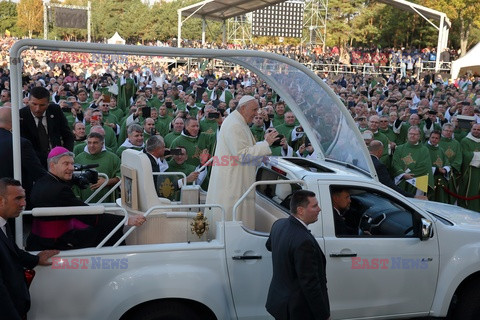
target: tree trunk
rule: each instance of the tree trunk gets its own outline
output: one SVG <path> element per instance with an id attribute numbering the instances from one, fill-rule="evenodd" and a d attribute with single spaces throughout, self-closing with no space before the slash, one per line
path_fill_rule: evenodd
<path id="1" fill-rule="evenodd" d="M 28 31 L 29 35 L 30 40 L 33 36 L 33 30 L 30 30 Z"/>
<path id="2" fill-rule="evenodd" d="M 460 46 L 461 52 L 460 57 L 463 57 L 466 53 L 467 46 L 468 40 L 469 35 L 470 31 L 469 25 L 466 25 L 466 24 L 463 18 L 460 17 L 461 22 L 460 39 Z"/>

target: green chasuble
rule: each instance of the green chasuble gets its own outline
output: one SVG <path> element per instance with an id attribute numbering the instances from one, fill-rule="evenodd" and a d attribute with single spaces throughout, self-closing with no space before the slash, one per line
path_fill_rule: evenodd
<path id="1" fill-rule="evenodd" d="M 88 99 L 84 102 L 79 102 L 79 103 L 81 107 L 84 111 L 89 107 L 92 102 L 92 100 L 90 99 Z"/>
<path id="2" fill-rule="evenodd" d="M 197 117 L 198 112 L 201 110 L 199 107 L 195 106 L 191 107 L 187 105 L 186 107 L 186 111 L 188 111 L 188 113 L 191 117 L 196 119 Z"/>
<path id="3" fill-rule="evenodd" d="M 187 136 L 183 133 L 173 141 L 170 148 L 176 148 L 179 146 L 185 147 L 188 155 L 187 163 L 196 167 L 200 164 L 200 156 L 203 149 L 208 149 L 208 155 L 210 158 L 213 154 L 215 142 L 215 135 L 211 135 L 203 133 L 201 133 L 196 137 Z"/>
<path id="4" fill-rule="evenodd" d="M 452 170 L 451 171 L 450 179 L 448 181 L 448 189 L 454 193 L 458 193 L 458 188 L 461 175 L 462 157 L 462 151 L 460 143 L 455 139 L 441 137 L 439 144 L 440 148 L 442 148 L 446 157 L 447 158 Z M 455 204 L 458 199 L 453 196 L 448 195 L 449 199 L 448 203 Z"/>
<path id="5" fill-rule="evenodd" d="M 134 80 L 130 78 L 126 79 L 125 83 L 121 86 L 121 79 L 120 77 L 117 84 L 119 88 L 119 91 L 117 99 L 117 106 L 124 111 L 129 108 L 131 98 L 134 96 L 136 92 L 136 88 Z"/>
<path id="6" fill-rule="evenodd" d="M 123 110 L 117 107 L 113 108 L 112 107 L 109 111 L 109 113 L 115 115 L 117 119 L 117 124 L 121 125 L 120 124 L 121 120 L 125 115 Z"/>
<path id="7" fill-rule="evenodd" d="M 158 134 L 164 137 L 170 132 L 170 125 L 165 123 L 166 122 L 161 122 L 155 121 L 155 128 Z"/>
<path id="8" fill-rule="evenodd" d="M 122 152 L 127 149 L 131 149 L 139 151 L 142 151 L 144 147 L 144 145 L 140 146 L 130 146 L 128 147 L 124 145 L 122 145 L 117 149 L 116 154 L 119 158 L 121 158 Z"/>
<path id="9" fill-rule="evenodd" d="M 284 123 L 278 126 L 275 126 L 275 128 L 278 132 L 278 133 L 282 135 L 287 139 L 287 142 L 290 146 L 291 144 L 291 133 L 293 129 L 294 129 L 296 125 L 295 124 L 289 125 L 288 125 Z"/>
<path id="10" fill-rule="evenodd" d="M 174 140 L 178 137 L 179 137 L 181 133 L 173 131 L 164 136 L 165 147 L 169 149 L 173 141 Z"/>
<path id="11" fill-rule="evenodd" d="M 217 99 L 221 100 L 219 101 L 224 101 L 226 104 L 228 106 L 231 99 L 233 99 L 233 94 L 228 90 L 218 90 L 216 91 L 217 97 Z M 224 93 L 224 95 L 222 94 Z M 223 98 L 222 96 L 223 95 Z"/>
<path id="12" fill-rule="evenodd" d="M 216 119 L 212 119 L 204 118 L 199 122 L 200 128 L 200 132 L 207 134 L 216 135 L 218 127 L 218 123 Z"/>
<path id="13" fill-rule="evenodd" d="M 272 123 L 274 127 L 276 127 L 280 125 L 284 124 L 284 115 L 281 115 L 281 116 L 276 113 L 274 113 L 274 118 L 272 119 Z"/>
<path id="14" fill-rule="evenodd" d="M 74 149 L 77 145 L 82 144 L 85 146 L 86 144 L 86 137 L 85 135 L 84 139 L 80 140 L 74 140 Z"/>
<path id="15" fill-rule="evenodd" d="M 378 129 L 379 131 L 380 132 L 384 134 L 388 139 L 389 141 L 394 142 L 396 143 L 397 137 L 397 133 L 396 135 L 391 127 L 390 127 L 386 129 Z"/>
<path id="16" fill-rule="evenodd" d="M 480 195 L 480 168 L 472 166 L 471 163 L 475 152 L 480 152 L 480 139 L 473 137 L 470 132 L 461 142 L 462 152 L 463 152 L 462 175 L 462 179 L 459 188 L 459 194 L 467 197 L 471 197 Z M 480 212 L 480 199 L 476 199 L 474 200 L 459 200 L 458 203 L 461 206 L 475 211 Z"/>
<path id="17" fill-rule="evenodd" d="M 454 139 L 455 139 L 459 142 L 460 142 L 468 135 L 469 131 L 466 129 L 459 128 L 455 128 L 454 131 Z"/>
<path id="18" fill-rule="evenodd" d="M 119 122 L 120 122 L 117 116 L 110 112 L 106 113 L 102 113 L 103 117 L 103 120 L 105 124 L 118 124 L 119 126 Z M 114 132 L 116 132 L 115 130 Z"/>
<path id="19" fill-rule="evenodd" d="M 122 142 L 120 141 L 125 141 L 125 140 L 127 137 L 127 128 L 126 121 L 130 115 L 131 114 L 129 114 L 122 119 L 119 125 L 120 125 L 120 133 L 119 133 L 117 141 Z M 140 124 L 138 125 L 143 126 L 144 119 L 142 116 L 138 116 L 138 121 L 131 122 L 133 123 Z"/>
<path id="20" fill-rule="evenodd" d="M 393 177 L 396 177 L 402 173 L 406 173 L 407 169 L 416 177 L 428 175 L 429 186 L 433 186 L 433 177 L 431 167 L 430 155 L 428 149 L 423 144 L 419 143 L 412 145 L 410 143 L 406 143 L 399 146 L 395 150 L 392 163 Z M 417 190 L 414 186 L 402 179 L 401 180 L 399 187 L 408 192 L 414 193 L 415 194 Z"/>
<path id="21" fill-rule="evenodd" d="M 106 174 L 110 178 L 116 177 L 120 178 L 120 168 L 121 162 L 119 157 L 113 153 L 104 149 L 100 154 L 92 155 L 86 152 L 82 152 L 77 156 L 75 156 L 75 163 L 84 164 L 82 165 L 91 164 L 99 164 L 99 167 L 95 168 L 97 172 Z M 77 194 L 84 202 L 94 191 L 89 188 L 83 189 L 76 188 Z M 95 203 L 107 193 L 110 189 L 109 187 L 105 187 L 89 202 L 91 203 Z M 115 197 L 114 193 L 113 195 L 108 197 L 104 202 L 113 202 Z"/>
<path id="22" fill-rule="evenodd" d="M 165 100 L 159 100 L 158 97 L 155 96 L 150 99 L 147 100 L 147 106 L 151 107 L 152 108 L 156 108 L 158 110 L 160 106 L 162 106 L 164 104 Z"/>
<path id="23" fill-rule="evenodd" d="M 263 141 L 264 139 L 265 131 L 263 126 L 259 127 L 252 125 L 250 128 L 251 131 L 256 141 L 256 142 Z"/>
<path id="24" fill-rule="evenodd" d="M 184 101 L 181 99 L 177 99 L 172 102 L 176 105 L 177 109 L 178 110 L 182 110 L 183 112 L 186 108 L 186 105 Z"/>
<path id="25" fill-rule="evenodd" d="M 411 125 L 407 122 L 404 122 L 401 124 L 400 131 L 397 136 L 396 141 L 397 145 L 407 143 L 407 141 L 408 129 L 409 129 Z M 425 139 L 425 135 L 422 127 L 421 129 L 419 125 L 420 131 L 420 136 L 421 134 L 420 141 L 424 141 Z"/>
<path id="26" fill-rule="evenodd" d="M 168 116 L 161 116 L 159 115 L 157 119 L 155 121 L 155 126 L 156 130 L 161 134 L 163 138 L 170 130 L 170 125 L 173 119 L 173 117 L 166 115 Z"/>
<path id="27" fill-rule="evenodd" d="M 115 131 L 110 127 L 106 125 L 102 126 L 105 132 L 105 146 L 115 151 L 118 147 L 117 137 Z M 91 126 L 92 125 L 88 124 L 85 129 L 85 131 L 87 134 L 87 136 L 90 132 Z"/>
<path id="28" fill-rule="evenodd" d="M 77 118 L 70 112 L 66 113 L 64 113 L 66 119 L 68 124 L 68 127 L 71 129 L 73 129 L 73 126 L 75 122 L 75 118 Z"/>
<path id="29" fill-rule="evenodd" d="M 279 157 L 283 156 L 282 153 L 282 146 L 270 146 L 271 152 L 272 152 L 271 156 L 275 156 Z M 285 153 L 288 157 L 288 150 L 284 150 Z M 294 153 L 293 156 L 296 156 Z"/>
<path id="30" fill-rule="evenodd" d="M 424 141 L 428 140 L 428 137 L 425 137 L 425 127 L 426 125 L 425 120 L 421 120 L 419 127 L 421 131 L 422 139 L 424 139 L 420 141 Z M 434 123 L 433 126 L 433 130 L 438 131 L 442 131 L 440 124 L 436 123 Z"/>
<path id="31" fill-rule="evenodd" d="M 434 181 L 433 188 L 429 188 L 427 195 L 429 200 L 438 202 L 449 203 L 449 199 L 448 194 L 444 191 L 444 187 L 448 186 L 448 182 L 443 174 L 436 172 L 433 177 Z M 424 144 L 428 149 L 430 154 L 430 158 L 432 163 L 432 173 L 433 171 L 433 167 L 440 168 L 444 167 L 449 165 L 448 160 L 445 155 L 443 149 L 438 146 L 435 147 L 428 143 Z M 450 172 L 448 175 L 450 176 Z"/>
<path id="32" fill-rule="evenodd" d="M 378 131 L 373 134 L 373 139 L 376 140 L 381 141 L 383 145 L 383 150 L 382 154 L 380 158 L 380 161 L 384 164 L 390 169 L 391 167 L 390 159 L 389 154 L 389 141 L 388 137 L 384 135 L 384 134 L 377 130 Z"/>

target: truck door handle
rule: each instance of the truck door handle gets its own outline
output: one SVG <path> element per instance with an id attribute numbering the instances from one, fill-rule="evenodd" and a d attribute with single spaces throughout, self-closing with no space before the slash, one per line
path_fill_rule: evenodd
<path id="1" fill-rule="evenodd" d="M 351 253 L 330 253 L 330 257 L 356 257 L 357 255 L 357 253 L 353 253 L 353 252 Z"/>
<path id="2" fill-rule="evenodd" d="M 244 256 L 233 256 L 232 259 L 235 260 L 249 260 L 262 259 L 262 256 L 260 255 L 248 255 Z"/>

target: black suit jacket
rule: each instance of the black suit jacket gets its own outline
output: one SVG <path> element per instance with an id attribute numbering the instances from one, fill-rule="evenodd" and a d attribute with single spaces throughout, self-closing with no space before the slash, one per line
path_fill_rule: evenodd
<path id="1" fill-rule="evenodd" d="M 22 184 L 26 191 L 28 197 L 34 182 L 44 175 L 47 171 L 42 166 L 29 140 L 21 137 L 21 154 Z M 13 158 L 12 135 L 10 131 L 0 128 L 0 157 L 2 165 L 0 167 L 0 178 L 5 177 L 13 177 Z"/>
<path id="2" fill-rule="evenodd" d="M 154 185 L 158 195 L 162 197 L 166 196 L 162 194 L 161 193 L 160 189 L 161 184 L 165 181 L 166 176 L 162 176 L 154 175 L 153 178 Z M 152 168 L 152 173 L 159 172 L 160 172 L 160 168 L 155 158 L 144 149 L 143 151 L 148 157 L 150 161 Z M 175 191 L 179 190 L 178 184 L 175 180 L 174 182 L 172 182 L 173 186 L 173 190 Z"/>
<path id="3" fill-rule="evenodd" d="M 273 275 L 266 304 L 267 311 L 277 319 L 302 320 L 316 319 L 321 320 L 327 319 L 330 315 L 330 310 L 326 284 L 326 259 L 317 242 L 308 230 L 294 216 L 278 220 L 273 224 L 269 239 L 266 244 L 267 250 L 272 251 Z"/>
<path id="4" fill-rule="evenodd" d="M 414 195 L 410 193 L 403 190 L 396 185 L 390 176 L 386 166 L 376 157 L 374 155 L 370 155 L 373 162 L 379 181 L 383 184 L 398 192 L 406 197 L 414 197 Z"/>
<path id="5" fill-rule="evenodd" d="M 5 236 L 4 232 L 0 230 L 0 315 L 0 319 L 7 319 L 11 320 L 20 319 L 26 314 L 30 307 L 30 295 L 25 281 L 24 268 L 32 269 L 37 265 L 39 260 L 38 256 L 32 255 L 22 250 L 21 251 L 14 242 L 11 234 L 9 239 Z"/>
<path id="6" fill-rule="evenodd" d="M 58 105 L 50 103 L 46 111 L 47 128 L 49 140 L 52 148 L 56 146 L 62 146 L 71 151 L 73 150 L 74 142 L 74 138 L 65 116 Z M 40 150 L 40 142 L 38 136 L 37 126 L 34 118 L 28 106 L 24 108 L 20 109 L 20 118 L 21 136 L 29 140 L 32 144 L 42 164 L 46 167 L 47 154 L 43 154 Z"/>

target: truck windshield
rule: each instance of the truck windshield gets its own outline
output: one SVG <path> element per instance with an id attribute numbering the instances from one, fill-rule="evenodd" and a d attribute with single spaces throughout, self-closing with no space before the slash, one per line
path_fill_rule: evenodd
<path id="1" fill-rule="evenodd" d="M 308 135 L 314 146 L 320 146 L 321 158 L 331 159 L 352 165 L 370 173 L 369 164 L 370 158 L 360 134 L 346 108 L 327 85 L 322 82 L 320 78 L 314 80 L 311 76 L 313 72 L 304 70 L 299 67 L 290 65 L 283 62 L 261 57 L 239 56 L 225 59 L 248 67 L 257 74 L 263 74 L 268 77 L 263 77 L 277 92 L 281 92 L 281 97 L 293 111 Z"/>

